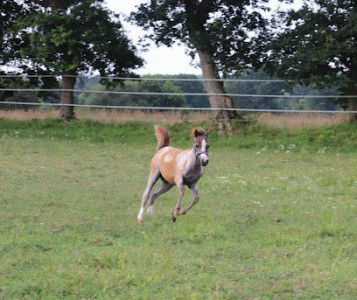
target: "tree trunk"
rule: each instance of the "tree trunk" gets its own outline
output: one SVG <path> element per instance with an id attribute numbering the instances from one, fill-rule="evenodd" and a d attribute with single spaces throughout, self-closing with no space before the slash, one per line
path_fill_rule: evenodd
<path id="1" fill-rule="evenodd" d="M 76 79 L 76 77 L 72 76 L 68 76 L 64 75 L 62 81 L 63 85 L 62 86 L 63 91 L 61 93 L 61 104 L 64 104 L 64 106 L 61 106 L 60 112 L 61 118 L 65 119 L 66 120 L 71 120 L 75 118 L 74 107 L 69 105 L 74 104 L 74 92 L 72 91 L 64 91 L 67 90 L 73 90 L 75 85 Z"/>
<path id="2" fill-rule="evenodd" d="M 224 94 L 224 90 L 222 82 L 214 80 L 204 80 L 207 79 L 219 79 L 217 74 L 215 68 L 211 55 L 207 52 L 202 51 L 198 50 L 198 54 L 202 71 L 204 81 L 204 85 L 207 93 L 212 94 Z M 222 109 L 223 110 L 217 110 L 215 114 L 215 118 L 218 125 L 218 130 L 219 134 L 224 134 L 224 126 L 228 136 L 232 136 L 233 134 L 230 115 L 231 117 L 230 111 Z M 233 108 L 233 101 L 229 97 L 221 95 L 212 95 L 208 96 L 211 108 Z"/>

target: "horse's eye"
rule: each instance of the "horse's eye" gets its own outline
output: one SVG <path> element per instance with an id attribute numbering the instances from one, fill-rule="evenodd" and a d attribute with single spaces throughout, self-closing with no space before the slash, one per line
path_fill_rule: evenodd
<path id="1" fill-rule="evenodd" d="M 195 146 L 198 150 L 199 146 L 199 145 L 195 145 Z"/>
<path id="2" fill-rule="evenodd" d="M 210 146 L 208 144 L 206 147 L 206 150 L 208 150 Z"/>

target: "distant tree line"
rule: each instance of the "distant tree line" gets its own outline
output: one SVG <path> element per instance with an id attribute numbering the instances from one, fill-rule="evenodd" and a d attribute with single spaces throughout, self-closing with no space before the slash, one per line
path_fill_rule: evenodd
<path id="1" fill-rule="evenodd" d="M 259 109 L 309 110 L 337 110 L 341 108 L 336 98 L 308 98 L 303 95 L 308 95 L 317 96 L 321 95 L 325 96 L 338 94 L 338 90 L 333 87 L 320 89 L 315 85 L 294 85 L 286 81 L 274 81 L 278 78 L 270 77 L 264 72 L 262 71 L 255 72 L 249 71 L 240 75 L 238 79 L 247 80 L 247 81 L 229 82 L 226 83 L 226 89 L 227 93 L 235 94 L 270 95 L 281 95 L 281 97 L 264 97 L 260 96 L 244 97 L 232 97 L 236 107 L 242 108 Z M 249 81 L 250 80 L 263 80 L 265 79 L 269 79 L 273 81 Z M 282 96 L 299 96 L 301 97 L 287 98 Z"/>
<path id="2" fill-rule="evenodd" d="M 335 99 L 317 98 L 307 98 L 303 95 L 337 95 L 339 91 L 335 88 L 320 89 L 313 85 L 292 85 L 284 81 L 275 81 L 264 72 L 247 71 L 238 77 L 243 81 L 226 81 L 226 92 L 230 94 L 275 95 L 281 95 L 281 97 L 266 97 L 260 96 L 240 97 L 234 96 L 232 98 L 236 107 L 247 109 L 326 110 L 336 110 L 341 109 L 339 102 Z M 185 95 L 143 95 L 78 92 L 74 94 L 75 103 L 88 105 L 121 106 L 185 107 L 202 108 L 211 107 L 207 96 Z M 128 80 L 110 89 L 111 91 L 148 93 L 152 92 L 161 93 L 206 93 L 202 81 L 180 81 L 162 80 L 158 81 L 152 80 L 145 81 L 145 78 L 150 79 L 158 78 L 163 79 L 199 79 L 196 75 L 184 74 L 176 75 L 144 75 L 141 80 Z M 0 101 L 47 103 L 60 103 L 60 98 L 59 92 L 0 92 Z M 100 76 L 95 76 L 89 78 L 79 77 L 74 88 L 81 90 L 108 91 L 107 85 L 100 84 Z M 0 78 L 0 87 L 21 88 L 28 88 L 32 86 L 30 80 L 21 78 Z M 18 108 L 29 109 L 28 105 L 3 105 L 3 108 Z M 287 95 L 297 95 L 302 97 L 294 98 L 283 98 Z M 273 81 L 263 81 L 268 78 Z M 251 80 L 263 80 L 261 81 L 249 81 Z"/>
<path id="3" fill-rule="evenodd" d="M 209 107 L 208 97 L 204 96 L 176 95 L 143 95 L 121 94 L 108 94 L 82 93 L 79 97 L 79 101 L 84 104 L 128 106 L 143 106 L 166 107 Z M 146 75 L 141 78 L 144 80 L 126 81 L 121 85 L 115 87 L 113 91 L 130 92 L 134 92 L 149 93 L 153 92 L 158 93 L 206 93 L 202 82 L 198 81 L 181 81 L 161 80 L 157 81 L 153 80 L 145 80 L 146 79 L 152 79 L 156 78 L 161 79 L 172 79 L 176 78 L 191 79 L 198 79 L 195 75 L 182 74 L 178 75 Z M 98 83 L 94 85 L 88 85 L 85 87 L 94 90 L 105 90 L 106 88 Z"/>
<path id="4" fill-rule="evenodd" d="M 226 83 L 226 92 L 232 94 L 281 95 L 302 95 L 298 98 L 285 98 L 281 97 L 271 98 L 255 96 L 249 97 L 232 97 L 236 107 L 248 109 L 281 109 L 312 110 L 336 110 L 341 108 L 334 99 L 318 98 L 304 98 L 304 95 L 335 95 L 339 92 L 335 88 L 318 89 L 314 86 L 294 85 L 290 85 L 286 82 L 264 81 L 230 81 Z M 176 96 L 136 95 L 81 93 L 78 97 L 78 103 L 84 104 L 130 106 L 188 107 L 201 108 L 211 107 L 207 96 Z M 126 81 L 123 86 L 118 86 L 113 90 L 118 91 L 138 92 L 201 93 L 205 93 L 204 84 L 200 81 Z M 238 77 L 240 79 L 247 80 L 254 80 L 275 79 L 270 77 L 262 71 L 256 72 L 247 72 Z M 198 79 L 196 75 L 181 74 L 177 75 L 149 75 L 143 76 L 143 79 L 147 78 L 176 79 L 174 78 L 193 79 Z M 90 80 L 87 85 L 84 79 L 84 89 L 105 90 L 105 86 L 99 84 L 97 78 L 97 82 Z"/>

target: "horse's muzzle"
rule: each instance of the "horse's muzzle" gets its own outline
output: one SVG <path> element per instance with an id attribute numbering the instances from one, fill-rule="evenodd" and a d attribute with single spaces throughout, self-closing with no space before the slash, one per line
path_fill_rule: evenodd
<path id="1" fill-rule="evenodd" d="M 207 165 L 209 161 L 207 160 L 208 161 L 203 161 L 202 164 L 202 166 L 206 166 Z"/>

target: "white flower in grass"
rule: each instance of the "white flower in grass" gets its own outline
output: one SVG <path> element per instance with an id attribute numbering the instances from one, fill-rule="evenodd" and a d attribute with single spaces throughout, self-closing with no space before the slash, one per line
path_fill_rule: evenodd
<path id="1" fill-rule="evenodd" d="M 324 154 L 327 149 L 327 147 L 322 147 L 321 149 L 320 147 L 317 153 Z"/>
<path id="2" fill-rule="evenodd" d="M 265 205 L 262 204 L 258 201 L 253 201 L 253 203 L 258 205 L 262 207 Z"/>

